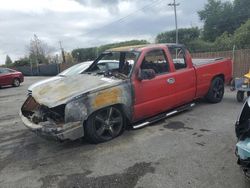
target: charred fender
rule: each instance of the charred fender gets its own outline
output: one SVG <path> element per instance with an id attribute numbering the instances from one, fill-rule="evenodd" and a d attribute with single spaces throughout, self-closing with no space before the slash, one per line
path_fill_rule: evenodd
<path id="1" fill-rule="evenodd" d="M 129 82 L 124 81 L 123 84 L 113 86 L 103 90 L 91 92 L 86 93 L 73 98 L 65 104 L 60 104 L 54 107 L 48 107 L 42 104 L 39 104 L 31 95 L 27 98 L 21 109 L 20 115 L 23 122 L 27 127 L 37 134 L 44 137 L 56 139 L 61 140 L 74 140 L 84 136 L 84 129 L 83 127 L 84 123 L 92 113 L 103 108 L 114 105 L 122 105 L 124 114 L 128 118 L 132 118 L 132 110 L 131 87 Z"/>

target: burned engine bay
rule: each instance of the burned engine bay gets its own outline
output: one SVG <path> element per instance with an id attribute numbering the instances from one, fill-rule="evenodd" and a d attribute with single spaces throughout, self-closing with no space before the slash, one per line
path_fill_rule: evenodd
<path id="1" fill-rule="evenodd" d="M 60 129 L 60 125 L 62 126 L 65 122 L 64 123 L 65 104 L 63 104 L 53 108 L 49 108 L 36 102 L 35 99 L 31 96 L 29 96 L 22 107 L 21 112 L 22 110 L 22 114 L 32 122 L 35 124 L 38 124 L 49 129 L 56 131 L 59 127 Z"/>

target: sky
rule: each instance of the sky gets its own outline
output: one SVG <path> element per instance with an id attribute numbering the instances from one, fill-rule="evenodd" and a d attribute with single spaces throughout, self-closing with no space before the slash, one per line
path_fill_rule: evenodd
<path id="1" fill-rule="evenodd" d="M 135 39 L 145 39 L 154 42 L 155 37 L 158 33 L 175 29 L 174 10 L 168 4 L 173 2 L 173 0 L 80 0 L 0 0 L 0 64 L 4 64 L 7 53 L 13 61 L 28 54 L 28 47 L 31 39 L 35 34 L 43 41 L 53 48 L 55 54 L 59 49 L 59 41 L 61 41 L 63 48 L 67 51 L 77 48 L 89 47 Z M 197 11 L 202 9 L 208 0 L 175 0 L 181 4 L 177 7 L 178 23 L 179 28 L 182 28 L 195 26 L 202 27 L 202 23 L 199 19 Z"/>

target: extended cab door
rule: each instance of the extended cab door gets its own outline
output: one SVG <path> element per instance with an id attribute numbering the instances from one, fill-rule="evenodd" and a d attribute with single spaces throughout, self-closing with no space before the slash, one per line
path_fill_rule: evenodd
<path id="1" fill-rule="evenodd" d="M 175 87 L 174 80 L 174 70 L 173 65 L 170 64 L 166 55 L 167 53 L 167 48 L 156 48 L 152 49 L 143 51 L 137 63 L 135 73 L 132 79 L 134 90 L 134 95 L 135 99 L 134 106 L 134 115 L 133 119 L 136 121 L 148 117 L 153 116 L 161 112 L 165 111 L 174 107 L 176 103 Z M 143 70 L 153 70 L 157 76 L 151 79 L 138 80 L 138 72 Z"/>
<path id="2" fill-rule="evenodd" d="M 170 62 L 171 60 L 174 65 L 175 72 L 174 74 L 175 84 L 174 82 L 175 88 L 175 95 L 177 102 L 176 106 L 179 106 L 185 104 L 194 100 L 196 93 L 196 75 L 195 70 L 193 66 L 190 54 L 187 52 L 185 48 L 178 46 L 171 46 L 169 47 L 168 47 L 171 57 Z"/>

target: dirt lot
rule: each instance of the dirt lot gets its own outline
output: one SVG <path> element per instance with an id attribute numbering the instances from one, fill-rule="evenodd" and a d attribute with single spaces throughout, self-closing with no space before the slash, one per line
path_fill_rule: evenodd
<path id="1" fill-rule="evenodd" d="M 0 89 L 0 187 L 115 187 L 168 187 L 193 188 L 224 187 L 241 188 L 250 187 L 250 183 L 246 181 L 236 163 L 234 152 L 235 143 L 234 124 L 241 106 L 235 99 L 235 93 L 231 93 L 228 88 L 222 103 L 213 105 L 200 101 L 193 110 L 186 112 L 139 130 L 126 131 L 123 135 L 113 141 L 96 145 L 92 145 L 80 140 L 72 142 L 60 143 L 45 140 L 35 135 L 23 126 L 18 115 L 19 110 L 27 95 L 27 89 L 29 85 L 43 78 L 27 77 L 20 88 L 10 88 Z"/>

